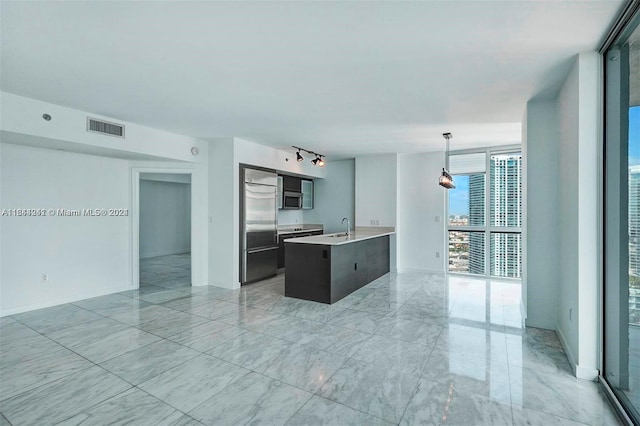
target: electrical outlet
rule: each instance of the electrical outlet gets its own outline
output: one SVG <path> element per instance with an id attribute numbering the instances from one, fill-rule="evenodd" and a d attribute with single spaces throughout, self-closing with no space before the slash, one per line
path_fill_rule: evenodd
<path id="1" fill-rule="evenodd" d="M 440 216 L 436 215 L 438 216 L 435 216 L 435 221 L 436 223 L 440 222 Z"/>
<path id="2" fill-rule="evenodd" d="M 572 321 L 572 308 L 570 308 L 569 311 L 569 320 Z"/>
<path id="3" fill-rule="evenodd" d="M 440 253 L 438 250 L 436 253 L 436 258 L 440 258 Z"/>
<path id="4" fill-rule="evenodd" d="M 47 282 L 49 281 L 49 277 L 48 274 L 42 274 L 42 282 Z"/>

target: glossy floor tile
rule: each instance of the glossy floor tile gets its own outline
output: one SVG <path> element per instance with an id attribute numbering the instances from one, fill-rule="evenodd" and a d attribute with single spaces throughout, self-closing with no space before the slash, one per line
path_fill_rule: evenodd
<path id="1" fill-rule="evenodd" d="M 190 286 L 190 258 L 188 254 L 141 260 L 141 288 L 0 319 L 0 424 L 29 425 L 67 424 L 240 425 L 395 425 L 434 424 L 471 425 L 614 425 L 618 421 L 596 383 L 575 379 L 560 343 L 554 331 L 523 328 L 520 307 L 520 283 L 420 273 L 387 274 L 331 306 L 284 297 L 283 275 L 235 290 Z"/>

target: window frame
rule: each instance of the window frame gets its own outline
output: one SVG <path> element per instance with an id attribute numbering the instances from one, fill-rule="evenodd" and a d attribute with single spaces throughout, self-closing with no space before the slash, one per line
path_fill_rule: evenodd
<path id="1" fill-rule="evenodd" d="M 451 226 L 450 221 L 450 214 L 449 191 L 446 192 L 445 201 L 446 223 L 445 229 L 447 246 L 445 251 L 446 273 L 456 275 L 480 277 L 491 279 L 500 279 L 518 281 L 522 281 L 525 269 L 525 255 L 526 237 L 523 232 L 526 210 L 524 157 L 521 143 L 508 145 L 498 146 L 451 151 L 445 155 L 450 156 L 483 153 L 485 154 L 484 212 L 484 226 Z M 490 219 L 491 195 L 490 191 L 491 155 L 507 154 L 520 152 L 523 158 L 522 171 L 522 219 L 520 227 L 490 226 Z M 449 231 L 472 232 L 484 232 L 484 274 L 478 274 L 449 271 Z M 521 277 L 516 277 L 491 276 L 491 252 L 490 239 L 492 233 L 512 233 L 521 235 L 522 252 Z M 456 173 L 455 176 L 469 176 L 477 173 Z"/>

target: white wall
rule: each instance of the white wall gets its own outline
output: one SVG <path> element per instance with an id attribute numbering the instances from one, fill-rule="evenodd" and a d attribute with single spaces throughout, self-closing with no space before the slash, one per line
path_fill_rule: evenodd
<path id="1" fill-rule="evenodd" d="M 323 224 L 325 233 L 343 232 L 346 226 L 341 223 L 343 217 L 349 218 L 352 228 L 355 223 L 355 160 L 348 160 L 326 162 L 326 177 L 322 179 L 314 179 L 315 202 L 314 209 L 304 211 L 304 223 Z"/>
<path id="2" fill-rule="evenodd" d="M 598 358 L 599 311 L 598 306 L 600 227 L 599 204 L 599 191 L 600 162 L 598 155 L 600 128 L 600 57 L 594 52 L 579 54 L 553 105 L 546 102 L 530 102 L 527 109 L 526 144 L 528 189 L 527 194 L 527 283 L 528 313 L 527 324 L 551 328 L 549 317 L 551 308 L 555 306 L 555 327 L 577 377 L 591 379 L 597 376 Z"/>
<path id="3" fill-rule="evenodd" d="M 277 214 L 278 218 L 278 226 L 283 225 L 291 225 L 307 223 L 305 221 L 306 214 L 305 216 L 305 210 L 291 210 L 279 209 Z"/>
<path id="4" fill-rule="evenodd" d="M 236 193 L 237 187 L 235 181 L 239 179 L 234 166 L 234 143 L 233 138 L 211 141 L 209 148 L 209 175 L 208 196 L 210 221 L 209 226 L 209 237 L 208 241 L 209 249 L 209 284 L 227 288 L 237 288 L 239 274 L 238 257 L 237 253 L 238 247 L 238 220 L 234 215 L 239 208 L 233 204 L 239 202 Z"/>
<path id="5" fill-rule="evenodd" d="M 129 158 L 148 156 L 157 159 L 169 159 L 190 162 L 201 162 L 203 157 L 194 157 L 190 151 L 193 146 L 198 147 L 201 151 L 206 148 L 207 143 L 198 139 L 163 131 L 88 112 L 69 108 L 0 91 L 0 103 L 2 112 L 0 126 L 2 131 L 3 142 L 21 143 L 53 148 L 62 148 L 72 151 L 110 156 L 125 155 Z M 125 125 L 125 138 L 121 138 L 86 132 L 86 120 L 87 116 L 119 123 Z M 45 121 L 42 116 L 45 112 L 52 116 L 51 121 Z M 28 134 L 28 138 L 22 137 Z"/>
<path id="6" fill-rule="evenodd" d="M 387 154 L 382 155 L 359 157 L 355 159 L 355 218 L 356 226 L 372 226 L 397 227 L 397 172 L 398 154 Z M 397 235 L 390 236 L 390 271 L 397 271 Z"/>
<path id="7" fill-rule="evenodd" d="M 130 217 L 4 217 L 0 218 L 2 225 L 0 271 L 0 315 L 6 315 L 80 299 L 130 289 Z M 130 208 L 130 174 L 128 161 L 13 145 L 2 143 L 0 147 L 2 162 L 0 180 L 1 190 L 0 209 L 32 208 L 45 209 Z M 48 282 L 42 282 L 42 274 L 49 274 Z"/>
<path id="8" fill-rule="evenodd" d="M 579 135 L 578 131 L 579 85 L 579 69 L 577 61 L 572 68 L 561 90 L 557 100 L 557 106 L 559 125 L 559 165 L 560 163 L 559 177 L 561 184 L 558 189 L 559 205 L 559 244 L 561 260 L 560 265 L 558 311 L 556 316 L 557 326 L 568 346 L 570 355 L 578 362 L 578 267 L 578 222 L 579 218 L 578 205 L 579 184 L 578 180 L 579 164 Z M 569 313 L 571 309 L 571 320 Z"/>
<path id="9" fill-rule="evenodd" d="M 397 217 L 396 213 L 397 205 L 397 165 L 398 157 L 396 153 L 383 155 L 359 157 L 355 159 L 355 194 L 356 206 L 355 217 L 357 226 L 374 226 L 395 227 Z"/>
<path id="10" fill-rule="evenodd" d="M 127 245 L 103 262 L 103 252 L 120 237 L 118 233 L 106 233 L 107 248 L 84 251 L 85 265 L 106 265 L 106 278 L 94 279 L 95 273 L 103 273 L 102 268 L 66 268 L 73 278 L 58 291 L 29 292 L 27 287 L 22 295 L 15 295 L 10 299 L 2 298 L 2 314 L 32 309 L 132 288 L 137 281 L 138 246 L 133 231 L 138 206 L 132 204 L 133 170 L 162 171 L 185 170 L 192 175 L 193 207 L 192 226 L 192 281 L 194 285 L 208 284 L 208 182 L 207 177 L 208 143 L 193 138 L 146 127 L 116 119 L 2 92 L 0 102 L 2 113 L 0 117 L 0 134 L 5 152 L 14 152 L 20 145 L 47 149 L 33 149 L 38 158 L 64 158 L 59 167 L 49 166 L 33 169 L 74 177 L 74 184 L 58 188 L 56 194 L 76 202 L 78 197 L 86 195 L 83 172 L 88 172 L 88 181 L 115 191 L 125 200 L 130 215 L 127 219 Z M 126 125 L 125 139 L 86 133 L 86 116 L 91 116 Z M 104 176 L 95 178 L 91 169 L 83 164 L 102 164 L 103 160 L 119 166 L 110 168 Z M 20 284 L 13 280 L 22 278 L 13 276 L 7 281 L 8 274 L 3 267 L 0 289 L 4 295 L 6 289 Z M 34 197 L 30 201 L 49 201 L 48 195 L 36 186 L 28 189 Z M 22 183 L 2 178 L 2 187 L 22 189 Z M 2 232 L 0 247 L 10 247 L 16 243 L 8 240 L 10 233 Z M 11 264 L 12 253 L 0 249 L 2 265 Z M 102 199 L 99 192 L 93 192 L 86 197 L 87 203 Z M 76 168 L 69 158 L 88 159 Z M 120 268 L 114 268 L 111 263 L 125 255 L 124 261 L 118 263 Z M 193 146 L 198 147 L 200 155 L 195 157 L 190 151 Z M 41 119 L 44 112 L 52 116 L 51 122 Z M 48 226 L 42 230 L 45 234 L 57 232 Z M 10 168 L 1 170 L 2 175 L 14 171 L 12 163 Z M 50 279 L 59 279 L 57 268 Z M 20 163 L 20 167 L 29 167 L 30 161 Z M 13 161 L 13 153 L 10 161 L 3 157 L 2 162 Z M 58 254 L 52 253 L 50 258 L 55 259 Z M 2 203 L 7 199 L 3 192 Z M 103 169 L 96 166 L 96 173 Z M 76 286 L 77 281 L 85 284 Z M 44 181 L 42 188 L 48 187 Z M 93 229 L 86 235 L 92 235 Z M 10 308 L 4 307 L 10 302 Z"/>
<path id="11" fill-rule="evenodd" d="M 181 183 L 153 180 L 147 180 L 143 178 L 140 182 L 140 225 L 139 229 L 140 239 L 140 258 L 145 258 L 190 252 L 191 240 L 191 183 Z"/>
<path id="12" fill-rule="evenodd" d="M 397 171 L 397 184 L 398 188 L 397 203 L 397 267 L 399 271 L 424 271 L 444 273 L 446 256 L 445 209 L 446 190 L 437 184 L 445 158 L 443 152 L 419 154 L 398 154 Z M 438 252 L 440 257 L 435 257 Z"/>
<path id="13" fill-rule="evenodd" d="M 580 339 L 577 370 L 576 374 L 580 377 L 590 379 L 597 377 L 599 337 L 599 296 L 600 268 L 599 255 L 601 251 L 600 228 L 600 181 L 601 159 L 597 156 L 602 126 L 601 93 L 600 84 L 602 80 L 600 56 L 593 52 L 580 54 L 578 59 L 579 67 L 579 147 L 578 158 L 579 164 L 578 215 L 578 233 L 579 237 L 578 254 L 578 275 L 579 291 L 578 295 L 579 335 Z"/>
<path id="14" fill-rule="evenodd" d="M 527 184 L 523 185 L 526 192 L 526 222 L 523 232 L 526 244 L 525 250 L 524 275 L 523 284 L 527 287 L 522 297 L 526 302 L 527 313 L 526 322 L 527 326 L 549 329 L 556 329 L 556 323 L 560 277 L 559 205 L 558 189 L 559 175 L 559 145 L 556 103 L 554 99 L 545 101 L 529 101 L 524 118 L 522 144 L 524 163 L 523 169 Z"/>

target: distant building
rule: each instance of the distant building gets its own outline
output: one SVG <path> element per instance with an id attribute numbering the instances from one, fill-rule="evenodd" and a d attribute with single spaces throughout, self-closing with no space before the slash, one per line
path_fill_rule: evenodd
<path id="1" fill-rule="evenodd" d="M 636 277 L 640 277 L 640 253 L 638 247 L 640 228 L 640 166 L 631 166 L 629 169 L 629 181 L 628 206 L 629 250 L 629 274 Z"/>
<path id="2" fill-rule="evenodd" d="M 491 156 L 490 221 L 490 226 L 499 227 L 520 228 L 522 224 L 522 154 L 506 154 Z M 520 233 L 492 233 L 490 243 L 491 275 L 507 277 L 521 277 L 522 251 L 522 241 Z"/>
<path id="3" fill-rule="evenodd" d="M 506 154 L 491 156 L 490 185 L 490 227 L 522 227 L 522 160 L 521 154 Z M 494 276 L 513 277 L 521 277 L 522 249 L 521 233 L 503 233 L 495 232 L 490 234 L 490 274 Z M 485 211 L 485 174 L 477 174 L 469 176 L 469 226 L 484 226 Z M 469 232 L 469 251 L 468 272 L 475 274 L 485 274 L 485 232 Z"/>
<path id="4" fill-rule="evenodd" d="M 485 214 L 485 173 L 481 174 L 469 175 L 469 226 L 484 226 Z M 485 267 L 484 262 L 485 256 L 484 252 L 485 242 L 484 243 L 485 236 L 484 232 L 469 232 L 469 251 L 468 272 L 474 274 L 485 274 Z"/>

